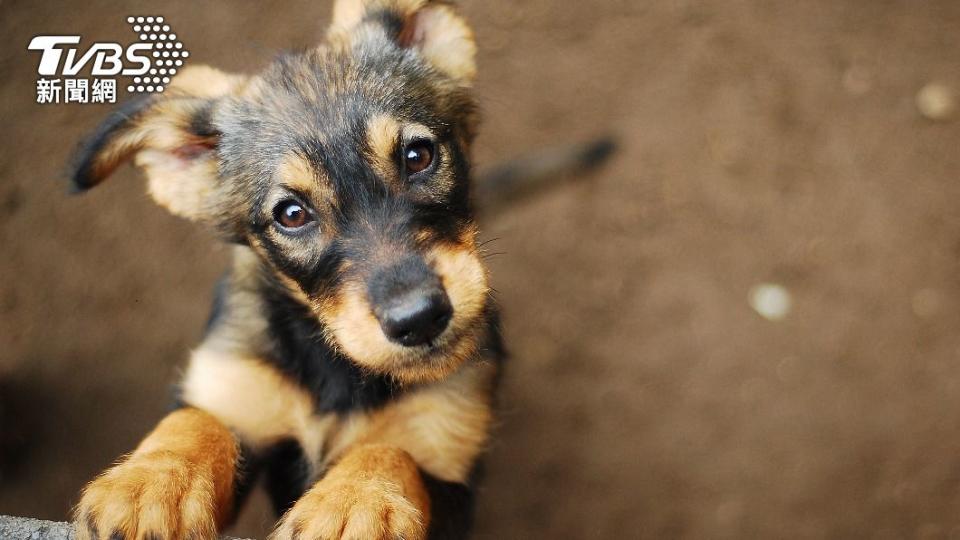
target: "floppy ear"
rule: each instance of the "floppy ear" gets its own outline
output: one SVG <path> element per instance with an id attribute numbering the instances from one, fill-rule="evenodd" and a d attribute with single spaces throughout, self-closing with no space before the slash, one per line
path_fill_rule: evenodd
<path id="1" fill-rule="evenodd" d="M 438 0 L 337 0 L 334 6 L 333 20 L 329 32 L 330 40 L 347 39 L 359 28 L 368 23 L 385 25 L 399 46 L 417 51 L 433 67 L 461 84 L 470 84 L 476 73 L 476 48 L 473 32 L 462 17 L 457 14 L 450 3 Z"/>
<path id="2" fill-rule="evenodd" d="M 120 165 L 131 160 L 146 173 L 150 194 L 158 203 L 177 215 L 193 220 L 203 220 L 211 215 L 211 197 L 217 187 L 218 175 L 215 151 L 220 138 L 211 121 L 211 113 L 218 99 L 235 91 L 247 79 L 242 76 L 232 75 L 204 66 L 192 66 L 182 70 L 164 92 L 131 101 L 112 113 L 79 148 L 74 158 L 71 173 L 72 184 L 76 191 L 84 191 L 102 182 Z"/>

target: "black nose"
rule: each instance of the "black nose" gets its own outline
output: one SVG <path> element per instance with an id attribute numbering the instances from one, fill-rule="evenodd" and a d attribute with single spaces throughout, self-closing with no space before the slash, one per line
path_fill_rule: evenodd
<path id="1" fill-rule="evenodd" d="M 368 290 L 374 312 L 386 337 L 396 343 L 409 347 L 427 344 L 437 338 L 446 328 L 453 314 L 453 308 L 440 280 L 419 257 L 408 257 L 394 265 L 380 270 L 373 275 Z"/>
<path id="2" fill-rule="evenodd" d="M 385 335 L 391 340 L 404 346 L 410 347 L 427 344 L 439 336 L 446 328 L 452 316 L 453 311 L 446 293 L 441 289 L 434 289 L 428 291 L 414 290 L 391 301 L 389 306 L 381 310 L 380 323 Z"/>

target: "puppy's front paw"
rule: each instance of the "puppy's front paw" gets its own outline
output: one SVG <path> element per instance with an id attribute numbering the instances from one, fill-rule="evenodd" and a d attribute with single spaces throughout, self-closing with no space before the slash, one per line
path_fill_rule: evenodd
<path id="1" fill-rule="evenodd" d="M 407 453 L 389 447 L 375 446 L 348 456 L 303 496 L 283 518 L 271 540 L 398 540 L 417 540 L 425 538 L 429 516 L 429 500 L 415 464 Z"/>
<path id="2" fill-rule="evenodd" d="M 128 460 L 108 470 L 86 487 L 74 513 L 75 527 L 78 540 L 96 539 L 125 540 L 138 540 L 215 539 L 217 535 L 215 508 L 215 491 L 209 467 L 192 463 L 185 458 L 169 451 L 157 451 L 142 455 L 134 455 Z"/>
<path id="3" fill-rule="evenodd" d="M 399 539 L 412 540 L 424 538 L 425 532 L 422 515 L 413 502 L 404 497 L 398 485 L 382 479 L 367 479 L 353 482 L 324 486 L 305 495 L 285 516 L 272 538 L 276 540 L 322 540 L 353 539 L 390 540 Z"/>

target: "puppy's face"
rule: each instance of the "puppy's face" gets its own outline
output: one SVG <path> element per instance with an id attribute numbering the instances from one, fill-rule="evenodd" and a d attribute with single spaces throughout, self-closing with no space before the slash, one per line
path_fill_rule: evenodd
<path id="1" fill-rule="evenodd" d="M 337 3 L 328 44 L 299 54 L 283 56 L 257 77 L 229 76 L 205 67 L 183 71 L 164 95 L 124 113 L 129 120 L 118 127 L 109 121 L 82 154 L 75 179 L 80 187 L 93 186 L 128 155 L 147 171 L 152 196 L 177 214 L 216 226 L 233 240 L 250 245 L 280 284 L 310 309 L 327 331 L 327 339 L 360 366 L 407 381 L 435 380 L 451 372 L 477 351 L 487 297 L 487 276 L 478 256 L 468 194 L 468 150 L 474 131 L 474 106 L 468 89 L 474 70 L 472 37 L 464 22 L 447 7 L 418 0 L 350 0 Z"/>

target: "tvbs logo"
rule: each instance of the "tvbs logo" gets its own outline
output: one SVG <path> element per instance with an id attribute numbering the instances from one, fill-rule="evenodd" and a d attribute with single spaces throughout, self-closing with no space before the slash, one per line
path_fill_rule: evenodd
<path id="1" fill-rule="evenodd" d="M 36 36 L 29 42 L 28 49 L 41 52 L 38 66 L 37 103 L 115 103 L 117 98 L 117 77 L 130 77 L 126 90 L 131 93 L 147 93 L 162 92 L 190 54 L 162 16 L 127 17 L 127 22 L 140 39 L 125 47 L 117 43 L 96 42 L 87 47 L 81 46 L 82 36 L 70 35 Z M 87 68 L 92 78 L 75 77 Z"/>

